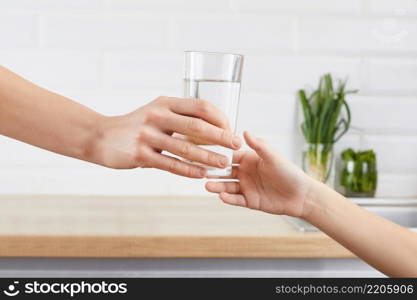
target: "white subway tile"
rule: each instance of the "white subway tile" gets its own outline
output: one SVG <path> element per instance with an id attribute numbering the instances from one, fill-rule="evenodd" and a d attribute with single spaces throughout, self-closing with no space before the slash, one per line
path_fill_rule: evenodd
<path id="1" fill-rule="evenodd" d="M 0 179 L 2 182 L 0 189 L 0 194 L 36 194 L 53 195 L 61 194 L 78 195 L 82 194 L 93 195 L 167 195 L 169 192 L 169 183 L 170 179 L 173 175 L 161 171 L 149 169 L 117 170 L 113 170 L 98 166 L 93 169 L 64 169 L 42 168 L 21 170 L 17 169 L 2 169 L 0 172 Z"/>
<path id="2" fill-rule="evenodd" d="M 38 20 L 36 15 L 28 13 L 4 13 L 2 10 L 0 13 L 0 51 L 7 49 L 35 47 L 37 46 L 37 40 Z"/>
<path id="3" fill-rule="evenodd" d="M 2 0 L 0 3 L 0 9 L 17 10 L 31 10 L 35 9 L 44 11 L 53 10 L 63 10 L 74 9 L 78 10 L 91 9 L 97 9 L 101 7 L 103 2 L 102 0 L 58 0 L 60 1 L 52 0 Z"/>
<path id="4" fill-rule="evenodd" d="M 352 0 L 348 1 L 340 0 L 295 0 L 287 1 L 265 0 L 251 1 L 253 0 L 232 0 L 232 4 L 235 9 L 240 12 L 247 12 L 251 13 L 255 12 L 270 13 L 294 13 L 299 14 L 303 13 L 326 14 L 359 14 L 361 11 L 362 0 Z"/>
<path id="5" fill-rule="evenodd" d="M 363 54 L 364 52 L 372 54 L 377 53 L 396 52 L 411 53 L 417 49 L 417 20 L 408 19 L 366 18 L 343 18 L 329 17 L 311 18 L 300 18 L 299 25 L 298 45 L 300 50 L 305 51 L 334 51 L 346 53 L 354 53 Z"/>
<path id="6" fill-rule="evenodd" d="M 72 89 L 96 89 L 99 85 L 99 58 L 97 54 L 57 53 L 38 52 L 36 53 L 26 52 L 12 54 L 8 53 L 1 53 L 2 64 L 17 73 L 31 81 L 46 88 L 50 88 L 58 91 L 65 88 Z"/>
<path id="7" fill-rule="evenodd" d="M 243 84 L 247 90 L 272 91 L 283 91 L 293 93 L 302 88 L 315 87 L 317 86 L 320 76 L 329 72 L 333 74 L 335 78 L 349 78 L 348 86 L 353 89 L 358 87 L 360 83 L 360 60 L 355 58 L 337 58 L 315 57 L 295 57 L 273 56 L 247 56 L 245 62 L 245 67 L 243 77 Z"/>
<path id="8" fill-rule="evenodd" d="M 400 17 L 413 15 L 417 15 L 417 5 L 415 0 L 398 0 L 394 1 L 390 0 L 369 0 L 369 9 L 371 13 L 381 14 L 388 15 L 395 17 Z"/>
<path id="9" fill-rule="evenodd" d="M 364 140 L 368 147 L 375 150 L 377 154 L 378 168 L 382 173 L 403 173 L 417 174 L 417 134 L 414 136 L 370 136 Z"/>
<path id="10" fill-rule="evenodd" d="M 133 54 L 112 54 L 104 56 L 103 79 L 105 88 L 124 90 L 124 89 L 133 90 L 140 90 L 147 88 L 160 89 L 162 94 L 165 89 L 181 91 L 183 74 L 183 53 L 179 52 L 174 54 L 160 54 L 142 53 L 138 52 Z"/>
<path id="11" fill-rule="evenodd" d="M 234 52 L 241 52 L 246 49 L 271 50 L 291 50 L 293 47 L 293 34 L 294 19 L 290 17 L 266 17 L 242 15 L 214 15 L 204 16 L 192 16 L 176 17 L 174 25 L 173 34 L 175 47 L 184 50 L 200 50 L 211 51 Z"/>
<path id="12" fill-rule="evenodd" d="M 203 12 L 212 11 L 227 11 L 230 7 L 229 1 L 221 0 L 195 0 L 191 1 L 187 0 L 140 0 L 141 1 L 133 0 L 107 0 L 107 6 L 111 9 L 119 9 L 138 10 L 145 11 L 143 10 L 158 11 L 183 11 L 187 12 L 194 11 L 199 11 Z"/>
<path id="13" fill-rule="evenodd" d="M 417 124 L 415 116 L 415 112 L 417 111 L 417 98 L 389 97 L 379 97 L 357 96 L 351 95 L 348 100 L 352 113 L 352 125 L 374 132 L 383 133 L 387 131 L 394 130 L 397 132 L 406 134 L 417 131 Z"/>
<path id="14" fill-rule="evenodd" d="M 400 175 L 402 174 L 394 175 L 380 174 L 378 177 L 378 184 L 376 196 L 381 198 L 386 197 L 392 197 L 397 198 L 401 197 L 412 198 L 417 198 L 417 175 Z"/>
<path id="15" fill-rule="evenodd" d="M 297 126 L 295 121 L 296 119 L 296 99 L 295 94 L 266 94 L 246 93 L 243 89 L 240 101 L 238 120 L 238 128 L 243 131 L 243 130 L 267 132 L 274 132 L 278 133 L 287 132 L 294 132 Z"/>
<path id="16" fill-rule="evenodd" d="M 413 59 L 405 59 L 396 58 L 392 59 L 369 59 L 367 63 L 368 75 L 368 84 L 367 88 L 370 93 L 383 93 L 409 95 L 415 95 L 417 91 L 417 60 Z"/>
<path id="17" fill-rule="evenodd" d="M 55 14 L 46 14 L 42 16 L 41 31 L 41 38 L 42 46 L 46 48 L 59 48 L 67 50 L 76 49 L 86 50 L 91 49 L 99 50 L 124 49 L 162 49 L 166 47 L 168 42 L 168 21 L 158 15 L 138 14 L 84 14 L 79 15 Z"/>

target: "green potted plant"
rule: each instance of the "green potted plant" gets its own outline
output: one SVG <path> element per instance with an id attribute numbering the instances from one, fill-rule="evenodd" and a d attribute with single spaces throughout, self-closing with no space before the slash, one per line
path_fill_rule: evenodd
<path id="1" fill-rule="evenodd" d="M 336 187 L 339 192 L 348 197 L 374 197 L 377 186 L 377 165 L 375 152 L 373 150 L 355 151 L 350 148 L 343 151 L 338 162 L 337 183 Z"/>
<path id="2" fill-rule="evenodd" d="M 323 182 L 328 182 L 333 162 L 333 145 L 346 133 L 349 128 L 351 120 L 351 115 L 348 103 L 346 101 L 346 95 L 357 91 L 346 91 L 346 81 L 339 80 L 335 87 L 331 74 L 325 74 L 320 78 L 318 88 L 309 93 L 304 90 L 298 90 L 298 96 L 302 110 L 304 119 L 301 125 L 301 130 L 306 141 L 306 145 L 303 154 L 303 168 L 305 172 L 314 178 Z"/>

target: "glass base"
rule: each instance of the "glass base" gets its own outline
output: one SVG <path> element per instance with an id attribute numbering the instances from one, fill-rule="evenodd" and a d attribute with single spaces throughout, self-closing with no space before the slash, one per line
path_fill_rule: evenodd
<path id="1" fill-rule="evenodd" d="M 203 167 L 207 170 L 206 175 L 206 177 L 217 177 L 230 176 L 232 173 L 232 165 L 230 165 L 225 168 L 219 168 L 208 166 L 203 164 L 188 160 L 185 160 L 188 162 L 198 166 Z"/>
<path id="2" fill-rule="evenodd" d="M 208 167 L 206 166 L 207 173 L 207 177 L 215 177 L 230 176 L 232 172 L 232 166 L 228 166 L 228 167 L 222 169 L 213 167 Z"/>

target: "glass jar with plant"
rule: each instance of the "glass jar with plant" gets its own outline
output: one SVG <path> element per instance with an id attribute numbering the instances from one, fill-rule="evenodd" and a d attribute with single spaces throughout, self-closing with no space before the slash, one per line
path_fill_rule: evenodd
<path id="1" fill-rule="evenodd" d="M 301 106 L 304 118 L 301 127 L 302 132 L 306 142 L 306 146 L 303 152 L 303 168 L 306 173 L 316 179 L 327 183 L 329 179 L 333 163 L 333 145 L 346 133 L 349 128 L 351 120 L 351 115 L 349 107 L 346 101 L 346 95 L 357 91 L 346 91 L 346 81 L 339 80 L 335 88 L 331 74 L 325 74 L 320 78 L 318 88 L 310 93 L 303 90 L 298 91 L 298 96 Z"/>
<path id="2" fill-rule="evenodd" d="M 336 181 L 337 190 L 344 195 L 348 197 L 374 197 L 377 185 L 377 165 L 375 152 L 373 150 L 355 151 L 350 148 L 343 151 L 338 162 Z"/>

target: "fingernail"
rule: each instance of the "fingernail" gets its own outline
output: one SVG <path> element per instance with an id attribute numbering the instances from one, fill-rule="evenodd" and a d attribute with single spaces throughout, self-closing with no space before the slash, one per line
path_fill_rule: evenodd
<path id="1" fill-rule="evenodd" d="M 228 159 L 226 157 L 222 157 L 221 159 L 220 157 L 219 163 L 220 167 L 226 167 L 228 163 Z"/>
<path id="2" fill-rule="evenodd" d="M 241 142 L 239 137 L 235 136 L 232 141 L 232 143 L 235 148 L 239 148 L 241 146 Z"/>

